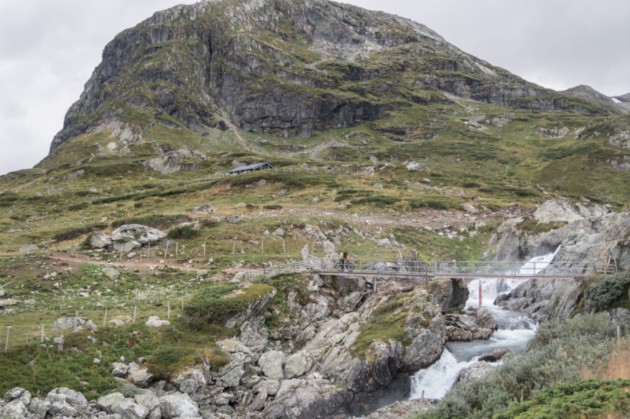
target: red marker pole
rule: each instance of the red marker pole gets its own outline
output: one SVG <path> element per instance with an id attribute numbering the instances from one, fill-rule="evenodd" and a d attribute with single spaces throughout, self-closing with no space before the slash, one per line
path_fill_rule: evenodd
<path id="1" fill-rule="evenodd" d="M 478 293 L 479 309 L 483 308 L 482 307 L 482 282 L 479 278 Z"/>

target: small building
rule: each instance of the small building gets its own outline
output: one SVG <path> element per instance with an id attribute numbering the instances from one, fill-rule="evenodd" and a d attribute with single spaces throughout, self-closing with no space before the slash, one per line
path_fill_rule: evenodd
<path id="1" fill-rule="evenodd" d="M 262 162 L 260 163 L 252 164 L 238 167 L 231 170 L 229 172 L 230 175 L 236 175 L 244 173 L 251 172 L 259 170 L 270 169 L 274 168 L 274 166 L 267 162 Z"/>

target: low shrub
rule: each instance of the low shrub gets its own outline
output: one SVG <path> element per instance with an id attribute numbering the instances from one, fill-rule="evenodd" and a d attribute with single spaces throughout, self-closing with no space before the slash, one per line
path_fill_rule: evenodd
<path id="1" fill-rule="evenodd" d="M 185 225 L 183 226 L 179 226 L 172 229 L 167 232 L 167 237 L 174 240 L 188 240 L 193 239 L 200 236 L 200 231 L 195 229 L 189 225 Z"/>
<path id="2" fill-rule="evenodd" d="M 411 200 L 409 203 L 410 208 L 414 209 L 425 208 L 429 208 L 443 210 L 447 210 L 452 209 L 459 208 L 460 204 L 459 202 L 451 198 L 447 197 L 428 197 L 426 198 Z"/>
<path id="3" fill-rule="evenodd" d="M 611 381 L 603 381 L 591 380 L 559 384 L 549 389 L 538 392 L 532 400 L 514 404 L 504 411 L 495 415 L 495 419 L 525 418 L 596 417 L 619 417 L 612 413 L 624 413 L 630 411 L 630 379 Z"/>
<path id="4" fill-rule="evenodd" d="M 630 309 L 629 293 L 630 287 L 630 271 L 616 273 L 612 275 L 605 275 L 600 277 L 588 285 L 584 292 L 585 308 L 586 312 L 597 312 L 620 307 Z"/>

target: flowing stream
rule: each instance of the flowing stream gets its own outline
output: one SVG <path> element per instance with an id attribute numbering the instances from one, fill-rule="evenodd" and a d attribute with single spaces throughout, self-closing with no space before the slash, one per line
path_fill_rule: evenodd
<path id="1" fill-rule="evenodd" d="M 487 354 L 496 349 L 509 349 L 513 351 L 523 351 L 527 343 L 536 333 L 537 325 L 533 320 L 521 313 L 502 309 L 494 304 L 496 297 L 501 294 L 508 292 L 525 280 L 521 279 L 482 279 L 482 285 L 483 299 L 482 306 L 489 311 L 496 320 L 500 328 L 487 340 L 478 340 L 467 342 L 448 342 L 439 360 L 427 369 L 418 370 L 411 378 L 410 400 L 417 399 L 423 397 L 433 399 L 440 399 L 449 391 L 461 371 L 475 363 L 481 355 Z M 558 250 L 553 253 L 532 258 L 520 268 L 520 272 L 528 274 L 536 273 L 544 269 L 553 259 Z M 468 287 L 470 296 L 465 307 L 474 309 L 478 308 L 478 295 L 479 279 L 470 281 Z"/>

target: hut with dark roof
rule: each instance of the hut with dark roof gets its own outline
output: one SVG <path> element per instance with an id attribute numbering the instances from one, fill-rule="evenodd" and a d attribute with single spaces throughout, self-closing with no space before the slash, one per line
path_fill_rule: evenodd
<path id="1" fill-rule="evenodd" d="M 275 167 L 271 164 L 266 162 L 257 163 L 238 167 L 237 167 L 229 171 L 229 175 L 236 175 L 244 173 L 251 172 L 259 170 L 271 169 Z"/>

